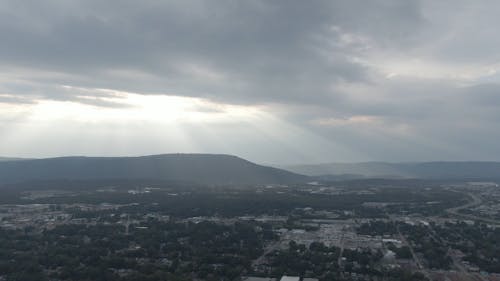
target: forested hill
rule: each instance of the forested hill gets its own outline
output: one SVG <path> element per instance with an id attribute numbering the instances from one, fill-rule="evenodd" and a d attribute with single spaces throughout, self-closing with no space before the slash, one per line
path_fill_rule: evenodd
<path id="1" fill-rule="evenodd" d="M 200 183 L 205 184 L 255 184 L 278 183 L 296 183 L 308 181 L 308 177 L 283 170 L 259 165 L 235 156 L 215 154 L 165 154 L 159 155 L 136 157 L 67 157 L 27 160 L 21 161 L 0 161 L 0 183 L 10 183 L 39 180 L 61 180 L 132 179 L 153 179 Z"/>

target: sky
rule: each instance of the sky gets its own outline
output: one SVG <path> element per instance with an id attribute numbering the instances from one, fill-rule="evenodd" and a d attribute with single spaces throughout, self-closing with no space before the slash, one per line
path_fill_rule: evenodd
<path id="1" fill-rule="evenodd" d="M 380 161 L 402 162 L 417 161 L 500 160 L 500 30 L 500 1 L 439 0 L 301 1 L 297 0 L 249 1 L 220 0 L 216 1 L 190 0 L 174 1 L 140 0 L 103 1 L 99 0 L 0 0 L 0 157 L 48 157 L 74 155 L 103 156 L 126 156 L 172 153 L 221 153 L 232 154 L 260 163 L 287 164 L 337 162 Z"/>

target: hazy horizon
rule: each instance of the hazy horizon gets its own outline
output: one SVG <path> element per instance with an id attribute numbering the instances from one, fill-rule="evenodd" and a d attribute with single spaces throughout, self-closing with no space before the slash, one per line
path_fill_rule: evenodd
<path id="1" fill-rule="evenodd" d="M 36 160 L 56 158 L 76 157 L 99 158 L 128 158 L 143 157 L 167 155 L 198 155 L 202 154 L 207 155 L 226 155 L 238 157 L 260 165 L 270 166 L 280 168 L 289 168 L 303 166 L 316 166 L 336 164 L 344 165 L 357 164 L 374 164 L 378 163 L 389 164 L 404 164 L 427 163 L 452 162 L 459 163 L 473 162 L 494 163 L 500 163 L 500 161 L 492 160 L 477 160 L 471 159 L 443 160 L 435 159 L 416 161 L 379 161 L 375 160 L 369 161 L 356 161 L 352 162 L 344 161 L 316 162 L 276 162 L 272 163 L 255 161 L 251 159 L 242 157 L 239 155 L 223 153 L 197 152 L 172 152 L 170 153 L 147 154 L 143 155 L 139 154 L 135 155 L 127 155 L 123 154 L 111 155 L 80 155 L 76 154 L 66 155 L 60 155 L 37 157 L 24 157 L 0 155 L 0 160 L 4 159 L 25 160 Z"/>

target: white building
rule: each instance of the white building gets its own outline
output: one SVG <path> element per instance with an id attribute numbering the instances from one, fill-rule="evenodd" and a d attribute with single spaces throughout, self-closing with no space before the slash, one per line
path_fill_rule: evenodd
<path id="1" fill-rule="evenodd" d="M 244 277 L 243 276 L 242 281 L 275 281 L 277 280 L 273 278 L 261 277 L 254 277 L 248 276 L 250 277 Z"/>
<path id="2" fill-rule="evenodd" d="M 284 276 L 279 280 L 282 281 L 300 281 L 300 277 L 292 276 Z"/>

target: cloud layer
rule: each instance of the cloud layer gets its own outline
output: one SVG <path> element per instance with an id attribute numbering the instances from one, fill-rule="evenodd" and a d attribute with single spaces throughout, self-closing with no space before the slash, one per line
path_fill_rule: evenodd
<path id="1" fill-rule="evenodd" d="M 110 2 L 102 1 L 17 1 L 3 0 L 0 6 L 0 134 L 8 135 L 11 142 L 2 144 L 1 154 L 36 154 L 37 147 L 28 141 L 16 148 L 12 145 L 39 121 L 33 112 L 47 102 L 80 104 L 108 112 L 120 111 L 134 113 L 137 106 L 129 97 L 178 96 L 195 102 L 197 109 L 189 112 L 207 112 L 219 116 L 209 123 L 181 120 L 175 124 L 199 144 L 186 148 L 171 140 L 168 145 L 149 144 L 150 151 L 137 149 L 137 144 L 145 144 L 144 135 L 134 136 L 134 126 L 121 123 L 85 125 L 86 148 L 57 150 L 60 144 L 51 137 L 44 140 L 51 149 L 37 154 L 101 153 L 99 139 L 107 131 L 125 131 L 136 140 L 111 153 L 152 153 L 175 149 L 235 153 L 258 161 L 271 162 L 388 160 L 392 161 L 473 159 L 478 160 L 500 160 L 500 147 L 493 141 L 500 136 L 497 124 L 500 119 L 500 37 L 497 30 L 500 4 L 495 1 L 401 1 L 397 0 L 353 1 L 155 1 L 151 0 Z M 44 126 L 83 126 L 73 114 L 71 119 L 46 121 Z M 148 131 L 154 131 L 157 120 L 143 121 Z M 248 115 L 234 114 L 234 108 L 255 113 L 251 119 Z M 221 137 L 232 143 L 224 147 L 219 144 Z M 70 130 L 52 133 L 70 136 Z"/>

